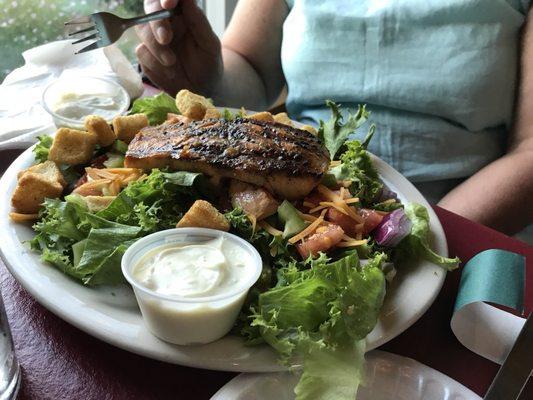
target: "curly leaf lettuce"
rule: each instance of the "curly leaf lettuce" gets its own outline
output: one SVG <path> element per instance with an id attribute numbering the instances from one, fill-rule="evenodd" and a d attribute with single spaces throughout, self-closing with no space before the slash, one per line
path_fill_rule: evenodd
<path id="1" fill-rule="evenodd" d="M 48 160 L 49 151 L 51 147 L 53 142 L 53 138 L 48 135 L 37 136 L 38 141 L 37 145 L 32 150 L 35 156 L 36 163 L 42 163 Z"/>
<path id="2" fill-rule="evenodd" d="M 412 203 L 405 207 L 405 212 L 412 222 L 412 227 L 411 232 L 406 238 L 401 241 L 396 249 L 396 258 L 401 261 L 416 259 L 422 258 L 440 266 L 450 271 L 458 268 L 460 261 L 458 257 L 452 258 L 444 257 L 437 254 L 430 248 L 429 241 L 430 230 L 429 229 L 429 215 L 427 210 L 423 205 Z"/>
<path id="3" fill-rule="evenodd" d="M 203 174 L 181 171 L 169 173 L 154 169 L 146 179 L 139 181 L 133 182 L 120 193 L 107 208 L 98 212 L 98 216 L 108 220 L 128 225 L 139 226 L 145 234 L 174 227 L 182 215 L 198 195 L 198 191 L 206 184 L 202 182 Z"/>
<path id="4" fill-rule="evenodd" d="M 150 125 L 158 125 L 164 122 L 167 118 L 168 113 L 180 114 L 175 102 L 175 99 L 166 93 L 163 92 L 152 97 L 145 97 L 137 99 L 133 102 L 133 106 L 129 114 L 135 114 L 142 113 L 146 114 Z"/>
<path id="5" fill-rule="evenodd" d="M 366 145 L 373 135 L 373 129 L 371 129 L 364 142 L 362 143 L 357 140 L 347 141 L 345 152 L 340 156 L 341 164 L 331 169 L 330 173 L 334 175 L 337 180 L 351 180 L 350 192 L 356 197 L 360 198 L 364 205 L 369 205 L 378 199 L 383 189 L 383 184 L 376 169 L 373 164 L 369 154 L 366 150 Z"/>
<path id="6" fill-rule="evenodd" d="M 381 259 L 361 267 L 356 251 L 334 263 L 323 257 L 320 262 L 314 261 L 309 269 L 298 271 L 293 264 L 278 272 L 281 278 L 277 286 L 259 295 L 251 326 L 257 328 L 263 340 L 276 349 L 282 362 L 289 363 L 296 358 L 303 359 L 304 366 L 302 378 L 297 388 L 297 399 L 311 398 L 313 390 L 317 390 L 315 378 L 320 374 L 320 390 L 326 398 L 350 399 L 355 397 L 358 381 L 358 368 L 345 368 L 349 362 L 346 356 L 347 352 L 353 355 L 354 363 L 364 352 L 358 344 L 375 326 L 385 294 L 385 280 L 380 267 Z M 328 358 L 328 367 L 339 372 L 344 371 L 344 376 L 320 372 L 318 363 Z"/>
<path id="7" fill-rule="evenodd" d="M 305 358 L 304 363 L 305 367 L 300 379 L 295 389 L 296 398 L 300 400 L 308 400 L 321 399 L 326 400 L 355 399 L 358 387 L 362 383 L 363 377 L 363 369 L 365 346 L 365 341 L 361 340 L 345 346 L 340 346 L 336 348 L 323 348 L 317 351 L 311 351 Z"/>
<path id="8" fill-rule="evenodd" d="M 318 132 L 318 136 L 323 142 L 330 154 L 330 159 L 335 160 L 337 155 L 344 145 L 349 135 L 355 132 L 355 130 L 365 123 L 368 118 L 369 114 L 364 105 L 359 105 L 357 112 L 353 114 L 348 113 L 347 121 L 344 123 L 342 115 L 340 111 L 340 106 L 331 100 L 327 100 L 326 105 L 331 109 L 332 115 L 328 122 L 320 121 Z"/>
<path id="9" fill-rule="evenodd" d="M 183 211 L 198 195 L 202 174 L 186 172 L 176 172 L 172 173 L 154 170 L 147 178 L 130 184 L 111 203 L 108 207 L 94 214 L 89 211 L 82 197 L 75 195 L 68 195 L 63 202 L 57 199 L 45 201 L 39 220 L 34 226 L 37 235 L 30 242 L 32 248 L 42 253 L 42 260 L 52 264 L 69 276 L 88 285 L 107 284 L 117 284 L 124 280 L 119 266 L 122 255 L 131 244 L 140 237 L 155 231 L 175 226 Z"/>

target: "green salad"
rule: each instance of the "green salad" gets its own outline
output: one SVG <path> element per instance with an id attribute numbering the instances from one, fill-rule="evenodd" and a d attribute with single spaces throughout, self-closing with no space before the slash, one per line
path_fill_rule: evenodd
<path id="1" fill-rule="evenodd" d="M 295 390 L 297 399 L 354 399 L 361 380 L 366 336 L 375 328 L 386 293 L 387 283 L 404 264 L 426 259 L 450 271 L 458 266 L 460 260 L 437 255 L 430 247 L 429 214 L 421 204 L 404 204 L 381 180 L 366 149 L 375 132 L 372 125 L 364 136 L 358 132 L 370 115 L 363 105 L 344 119 L 338 105 L 328 100 L 332 113 L 330 120 L 319 123 L 318 136 L 331 155 L 331 167 L 315 190 L 303 200 L 290 202 L 281 198 L 276 212 L 261 221 L 251 217 L 240 207 L 221 206 L 218 198 L 221 190 L 212 188 L 208 178 L 200 173 L 153 169 L 144 176 L 128 183 L 103 207 L 92 207 L 83 195 L 72 193 L 60 198 L 46 200 L 33 227 L 36 235 L 30 242 L 31 248 L 41 254 L 42 259 L 84 285 L 116 285 L 124 282 L 120 266 L 121 258 L 127 248 L 138 239 L 151 233 L 174 227 L 196 200 L 203 199 L 215 204 L 230 224 L 230 231 L 253 244 L 262 256 L 264 265 L 262 275 L 250 292 L 233 331 L 244 338 L 249 345 L 268 344 L 278 353 L 280 362 L 288 366 L 303 364 L 303 372 Z M 152 98 L 136 100 L 131 113 L 145 112 L 152 126 L 164 122 L 168 113 L 179 113 L 172 98 L 165 94 Z M 119 168 L 127 146 L 118 140 L 111 148 L 96 148 L 94 158 L 105 156 L 107 161 L 114 160 Z M 34 151 L 37 161 L 46 161 L 52 140 L 42 136 Z M 83 169 L 61 166 L 71 184 L 83 175 Z M 241 118 L 226 110 L 221 117 L 227 119 Z"/>

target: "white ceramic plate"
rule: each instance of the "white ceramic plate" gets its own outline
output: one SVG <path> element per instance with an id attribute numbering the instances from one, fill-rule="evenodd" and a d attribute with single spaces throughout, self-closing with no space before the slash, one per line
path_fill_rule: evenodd
<path id="1" fill-rule="evenodd" d="M 366 354 L 367 361 L 365 365 L 366 375 L 365 387 L 361 386 L 358 391 L 357 400 L 482 400 L 476 394 L 451 378 L 431 368 L 412 359 L 381 351 L 376 350 Z M 248 373 L 240 374 L 225 385 L 210 400 L 294 400 L 293 390 L 298 380 L 296 375 L 286 372 L 275 372 L 266 374 Z"/>
<path id="2" fill-rule="evenodd" d="M 208 345 L 184 347 L 165 343 L 149 333 L 144 324 L 131 289 L 127 286 L 90 288 L 83 286 L 69 278 L 53 267 L 41 262 L 38 255 L 30 251 L 24 242 L 32 238 L 33 232 L 30 226 L 11 222 L 8 217 L 11 208 L 10 199 L 16 185 L 18 171 L 30 166 L 35 161 L 29 148 L 15 160 L 0 180 L 0 247 L 4 261 L 11 273 L 40 303 L 58 316 L 91 335 L 120 348 L 155 359 L 188 366 L 211 369 L 246 372 L 267 372 L 283 370 L 277 363 L 275 352 L 266 346 L 247 347 L 239 337 L 229 336 Z M 368 337 L 368 349 L 373 349 L 394 338 L 414 323 L 434 301 L 444 281 L 445 271 L 429 262 L 417 262 L 398 273 L 388 291 L 378 324 Z M 423 197 L 408 180 L 379 158 L 374 157 L 375 164 L 383 179 L 391 189 L 397 192 L 402 201 L 421 203 L 427 207 L 431 218 L 431 232 L 434 240 L 434 248 L 439 254 L 447 255 L 447 246 L 444 233 L 436 215 Z"/>

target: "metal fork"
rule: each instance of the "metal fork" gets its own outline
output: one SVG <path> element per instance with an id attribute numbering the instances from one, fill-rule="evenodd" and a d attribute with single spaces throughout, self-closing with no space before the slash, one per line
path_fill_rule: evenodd
<path id="1" fill-rule="evenodd" d="M 91 40 L 96 41 L 76 52 L 77 54 L 108 46 L 116 42 L 127 29 L 135 25 L 146 23 L 152 21 L 159 20 L 171 17 L 177 13 L 176 9 L 170 10 L 162 10 L 145 15 L 133 18 L 125 19 L 107 12 L 102 12 L 94 13 L 88 16 L 79 17 L 65 23 L 65 29 L 70 36 L 87 33 L 87 36 L 73 42 L 74 45 Z"/>

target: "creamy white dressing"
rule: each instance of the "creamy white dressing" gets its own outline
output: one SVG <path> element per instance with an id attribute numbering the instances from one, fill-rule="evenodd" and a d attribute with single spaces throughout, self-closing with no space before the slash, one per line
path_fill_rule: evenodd
<path id="1" fill-rule="evenodd" d="M 156 247 L 144 255 L 132 271 L 133 276 L 140 284 L 160 294 L 190 298 L 212 296 L 226 293 L 234 289 L 243 280 L 247 280 L 251 271 L 251 261 L 249 255 L 233 242 L 227 241 L 221 238 L 202 243 L 188 244 L 175 243 Z"/>
<path id="2" fill-rule="evenodd" d="M 51 110 L 58 115 L 65 118 L 81 121 L 88 115 L 99 115 L 108 121 L 120 113 L 123 104 L 123 100 L 119 94 L 114 96 L 108 93 L 76 93 L 72 92 L 62 94 L 57 100 Z"/>
<path id="3" fill-rule="evenodd" d="M 261 270 L 261 261 L 258 253 L 242 243 L 240 238 L 230 238 L 228 234 L 217 236 L 211 240 L 200 242 L 176 242 L 180 230 L 176 228 L 176 235 L 160 240 L 159 236 L 169 235 L 164 231 L 149 235 L 130 247 L 123 258 L 123 270 L 127 279 L 132 283 L 141 312 L 148 328 L 158 337 L 169 342 L 182 345 L 208 343 L 220 338 L 230 331 L 240 311 L 249 288 L 259 277 Z M 152 243 L 145 253 L 136 257 L 132 264 L 128 264 L 131 255 L 138 251 L 136 247 L 147 246 L 142 242 Z M 184 231 L 198 228 L 183 228 Z"/>

